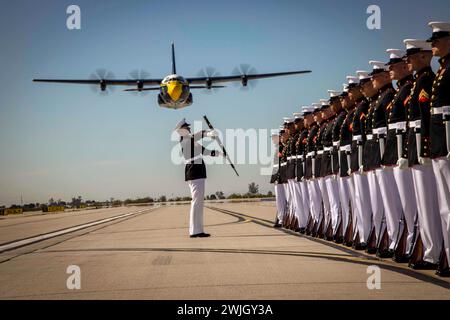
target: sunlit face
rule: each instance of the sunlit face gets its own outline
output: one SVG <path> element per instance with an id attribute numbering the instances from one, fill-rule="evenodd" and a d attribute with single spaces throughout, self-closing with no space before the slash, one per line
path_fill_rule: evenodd
<path id="1" fill-rule="evenodd" d="M 381 89 L 384 85 L 390 81 L 389 73 L 385 72 L 379 72 L 381 73 L 377 73 L 372 76 L 372 81 L 373 87 L 377 90 Z"/>
<path id="2" fill-rule="evenodd" d="M 403 78 L 408 71 L 408 67 L 406 63 L 402 61 L 397 63 L 389 65 L 389 75 L 391 80 L 399 80 Z"/>
<path id="3" fill-rule="evenodd" d="M 331 103 L 331 108 L 336 115 L 341 109 L 341 107 L 342 107 L 339 99 L 333 99 Z"/>
<path id="4" fill-rule="evenodd" d="M 294 122 L 295 128 L 295 130 L 300 131 L 303 127 L 303 121 L 299 120 L 298 120 Z"/>
<path id="5" fill-rule="evenodd" d="M 364 96 L 368 98 L 372 96 L 376 91 L 373 86 L 372 81 L 366 81 L 362 86 L 362 91 L 364 95 Z"/>
<path id="6" fill-rule="evenodd" d="M 432 41 L 432 50 L 433 56 L 442 57 L 443 57 L 450 53 L 450 36 L 445 36 L 447 37 L 440 38 Z"/>
<path id="7" fill-rule="evenodd" d="M 344 96 L 340 98 L 341 104 L 344 109 L 348 109 L 350 106 L 350 99 L 348 95 L 346 96 Z"/>
<path id="8" fill-rule="evenodd" d="M 314 118 L 312 114 L 309 114 L 305 116 L 304 120 L 304 124 L 306 127 L 310 127 L 314 120 Z"/>

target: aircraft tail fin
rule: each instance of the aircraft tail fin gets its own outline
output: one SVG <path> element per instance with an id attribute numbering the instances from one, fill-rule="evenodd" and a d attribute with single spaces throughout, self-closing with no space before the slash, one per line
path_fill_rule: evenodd
<path id="1" fill-rule="evenodd" d="M 174 42 L 172 42 L 172 74 L 176 74 L 176 69 L 175 54 L 175 49 Z"/>

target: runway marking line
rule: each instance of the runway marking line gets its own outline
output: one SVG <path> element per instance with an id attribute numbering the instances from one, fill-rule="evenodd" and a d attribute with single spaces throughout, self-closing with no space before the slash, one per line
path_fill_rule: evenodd
<path id="1" fill-rule="evenodd" d="M 113 217 L 102 219 L 87 223 L 51 232 L 18 240 L 11 241 L 0 245 L 0 253 L 1 253 L 15 249 L 46 240 L 52 238 L 67 234 L 94 226 L 102 224 L 131 216 L 140 214 L 147 211 L 152 211 L 155 209 L 160 208 L 160 206 L 156 206 L 148 209 L 139 210 L 139 211 L 121 214 Z"/>

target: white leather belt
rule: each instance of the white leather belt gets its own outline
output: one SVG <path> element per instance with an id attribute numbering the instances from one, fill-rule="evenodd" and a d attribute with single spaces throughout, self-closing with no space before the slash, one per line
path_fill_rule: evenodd
<path id="1" fill-rule="evenodd" d="M 296 158 L 298 160 L 303 160 L 303 155 L 297 155 Z"/>
<path id="2" fill-rule="evenodd" d="M 399 122 L 388 124 L 388 128 L 389 130 L 394 129 L 403 130 L 401 131 L 406 131 L 406 122 L 404 121 L 400 121 L 402 122 Z"/>
<path id="3" fill-rule="evenodd" d="M 332 147 L 324 147 L 324 152 L 330 152 L 332 149 Z"/>
<path id="4" fill-rule="evenodd" d="M 199 155 L 192 158 L 188 159 L 185 160 L 185 164 L 189 164 L 195 161 L 196 160 L 200 159 L 204 156 L 201 155 Z"/>
<path id="5" fill-rule="evenodd" d="M 373 134 L 381 135 L 382 134 L 386 134 L 387 132 L 387 128 L 385 127 L 381 127 L 379 128 L 373 128 Z"/>
<path id="6" fill-rule="evenodd" d="M 292 160 L 296 158 L 295 156 L 291 156 L 287 157 L 287 159 L 288 161 Z"/>
<path id="7" fill-rule="evenodd" d="M 344 145 L 346 146 L 341 146 L 339 150 L 342 151 L 350 152 L 351 150 L 351 145 Z"/>
<path id="8" fill-rule="evenodd" d="M 321 155 L 325 152 L 322 150 L 318 150 L 317 154 L 320 155 Z"/>
<path id="9" fill-rule="evenodd" d="M 359 142 L 362 141 L 362 135 L 356 135 L 352 137 L 352 140 L 355 141 Z"/>
<path id="10" fill-rule="evenodd" d="M 415 128 L 420 129 L 421 127 L 421 120 L 419 119 L 420 120 L 410 121 L 409 123 L 409 127 L 411 128 Z"/>
<path id="11" fill-rule="evenodd" d="M 309 152 L 307 155 L 307 157 L 311 157 L 315 155 L 315 151 L 311 151 L 313 152 Z"/>
<path id="12" fill-rule="evenodd" d="M 365 137 L 367 137 L 367 140 L 372 140 L 373 139 L 373 135 L 371 134 L 369 134 Z"/>
<path id="13" fill-rule="evenodd" d="M 450 115 L 450 106 L 444 106 L 442 107 L 435 107 L 431 109 L 431 114 L 436 115 L 442 114 L 443 115 Z"/>
<path id="14" fill-rule="evenodd" d="M 284 162 L 279 165 L 281 166 L 286 166 L 286 164 L 288 163 Z"/>
<path id="15" fill-rule="evenodd" d="M 333 146 L 338 147 L 339 147 L 339 143 L 341 143 L 339 141 L 335 141 L 334 143 L 333 141 Z"/>

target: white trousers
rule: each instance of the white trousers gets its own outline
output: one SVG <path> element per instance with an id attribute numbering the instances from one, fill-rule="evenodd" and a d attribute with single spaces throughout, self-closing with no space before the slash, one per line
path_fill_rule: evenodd
<path id="1" fill-rule="evenodd" d="M 342 229 L 344 233 L 349 223 L 350 208 L 349 203 L 350 199 L 350 195 L 349 186 L 348 180 L 350 180 L 350 177 L 339 177 L 337 178 L 339 189 L 339 193 L 341 208 L 342 216 L 341 214 L 342 224 Z"/>
<path id="2" fill-rule="evenodd" d="M 376 170 L 377 177 L 379 182 L 384 208 L 386 220 L 387 230 L 390 242 L 389 249 L 394 250 L 396 245 L 397 240 L 400 232 L 400 223 L 402 215 L 402 209 L 399 195 L 392 168 L 387 167 L 381 170 Z"/>
<path id="3" fill-rule="evenodd" d="M 330 206 L 329 202 L 329 198 L 326 186 L 325 179 L 326 178 L 320 177 L 322 178 L 318 178 L 318 182 L 320 191 L 321 193 L 324 211 L 323 214 L 325 215 L 322 217 L 324 220 L 324 229 L 328 224 L 328 223 L 331 218 Z"/>
<path id="4" fill-rule="evenodd" d="M 282 184 L 285 190 L 286 202 L 286 212 L 287 216 L 290 216 L 291 214 L 291 208 L 292 204 L 291 193 L 290 186 L 288 183 L 284 183 Z"/>
<path id="5" fill-rule="evenodd" d="M 434 174 L 436 179 L 439 210 L 441 218 L 442 227 L 444 240 L 444 244 L 447 257 L 447 260 L 450 264 L 450 252 L 449 248 L 450 242 L 450 188 L 450 161 L 446 158 L 439 158 L 432 160 Z"/>
<path id="6" fill-rule="evenodd" d="M 311 213 L 310 204 L 309 198 L 310 200 L 309 192 L 308 188 L 307 181 L 302 181 L 300 182 L 299 182 L 301 190 L 302 195 L 303 207 L 304 213 L 308 219 Z"/>
<path id="7" fill-rule="evenodd" d="M 319 186 L 317 179 L 311 179 L 309 180 L 308 181 L 308 188 L 310 200 L 310 204 L 312 216 L 315 222 L 319 222 L 321 218 L 322 210 L 322 198 Z"/>
<path id="8" fill-rule="evenodd" d="M 372 210 L 372 222 L 375 229 L 376 238 L 377 244 L 380 240 L 380 237 L 384 231 L 385 226 L 383 226 L 384 211 L 384 207 L 382 198 L 379 184 L 375 169 L 367 173 L 368 182 L 369 186 L 370 202 Z M 380 168 L 376 170 L 381 170 Z"/>
<path id="9" fill-rule="evenodd" d="M 295 215 L 298 219 L 297 212 L 298 208 L 297 197 L 295 188 L 296 180 L 294 179 L 288 179 L 288 184 L 290 192 L 291 201 L 291 205 L 290 209 L 291 209 L 290 213 L 293 217 Z"/>
<path id="10" fill-rule="evenodd" d="M 366 174 L 362 174 L 358 172 L 354 172 L 353 176 L 355 187 L 355 200 L 357 208 L 358 218 L 357 228 L 358 228 L 361 243 L 362 242 L 367 243 L 371 229 L 372 225 L 372 210 L 368 179 Z"/>
<path id="11" fill-rule="evenodd" d="M 280 224 L 282 222 L 284 213 L 286 208 L 286 199 L 285 190 L 282 184 L 275 184 L 274 188 L 275 188 L 276 205 L 277 209 L 277 218 Z"/>
<path id="12" fill-rule="evenodd" d="M 195 180 L 191 180 L 187 181 L 190 189 L 191 195 L 192 201 L 191 199 L 190 220 L 189 231 L 190 235 L 192 235 L 204 232 L 203 227 L 203 210 L 204 204 L 205 182 L 206 179 L 197 179 Z"/>
<path id="13" fill-rule="evenodd" d="M 443 241 L 439 211 L 436 181 L 433 171 L 432 165 L 415 165 L 412 169 L 414 187 L 418 208 L 418 226 L 424 250 L 423 260 L 434 264 L 438 263 Z"/>
<path id="14" fill-rule="evenodd" d="M 308 213 L 309 212 L 304 209 L 304 204 L 302 191 L 300 182 L 297 182 L 295 179 L 293 182 L 294 195 L 295 199 L 295 214 L 298 220 L 299 226 L 299 228 L 306 228 L 308 220 Z"/>
<path id="15" fill-rule="evenodd" d="M 355 238 L 356 236 L 357 226 L 359 223 L 358 215 L 359 217 L 358 207 L 356 203 L 356 194 L 354 182 L 352 177 L 348 177 L 346 181 L 348 186 L 349 194 L 351 206 L 351 210 L 353 225 L 353 232 Z"/>
<path id="16" fill-rule="evenodd" d="M 329 201 L 333 234 L 335 234 L 337 230 L 339 222 L 340 199 L 338 180 L 333 176 L 328 176 L 324 178 L 325 180 L 326 187 Z"/>
<path id="17" fill-rule="evenodd" d="M 415 219 L 417 212 L 417 202 L 414 190 L 414 184 L 411 169 L 407 168 L 402 170 L 396 166 L 393 170 L 395 180 L 397 185 L 402 207 L 406 225 L 402 227 L 406 227 L 408 232 L 407 241 L 407 250 L 406 254 L 410 254 L 409 249 L 411 245 L 414 240 L 414 229 Z M 400 232 L 404 232 L 401 229 Z"/>

